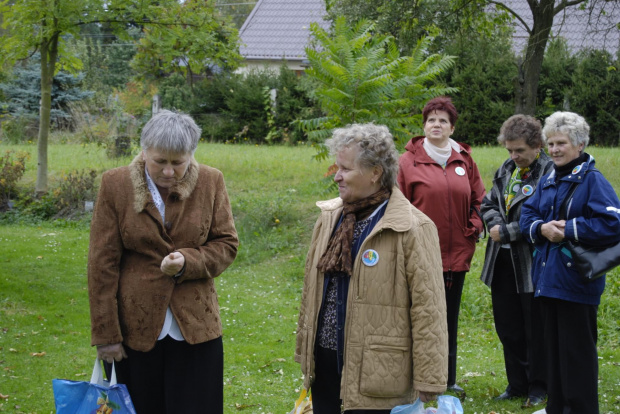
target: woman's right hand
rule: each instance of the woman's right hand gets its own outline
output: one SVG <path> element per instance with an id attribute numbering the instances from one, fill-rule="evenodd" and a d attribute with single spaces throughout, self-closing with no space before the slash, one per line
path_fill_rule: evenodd
<path id="1" fill-rule="evenodd" d="M 112 364 L 113 361 L 120 361 L 124 358 L 128 358 L 128 357 L 121 342 L 116 344 L 114 344 L 97 346 L 97 354 L 98 358 Z"/>
<path id="2" fill-rule="evenodd" d="M 559 243 L 564 240 L 565 236 L 564 234 L 565 226 L 565 220 L 553 220 L 549 222 L 542 224 L 540 229 L 542 235 L 550 241 L 555 243 Z"/>

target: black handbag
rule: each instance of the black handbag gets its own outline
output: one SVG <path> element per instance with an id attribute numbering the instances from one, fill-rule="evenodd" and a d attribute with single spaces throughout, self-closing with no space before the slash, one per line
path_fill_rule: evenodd
<path id="1" fill-rule="evenodd" d="M 572 263 L 576 268 L 579 274 L 587 281 L 592 281 L 597 279 L 614 268 L 620 265 L 620 242 L 606 246 L 590 246 L 580 243 L 567 240 L 564 243 L 566 247 L 571 253 Z M 573 183 L 567 194 L 560 209 L 560 220 L 565 219 L 566 215 L 566 208 L 577 187 L 578 183 Z"/>

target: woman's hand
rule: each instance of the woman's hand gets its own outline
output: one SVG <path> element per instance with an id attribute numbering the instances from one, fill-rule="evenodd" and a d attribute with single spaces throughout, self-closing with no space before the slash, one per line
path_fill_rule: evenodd
<path id="1" fill-rule="evenodd" d="M 121 342 L 116 344 L 114 344 L 97 346 L 97 355 L 99 359 L 111 363 L 114 361 L 120 361 L 125 358 L 129 358 L 128 357 Z"/>
<path id="2" fill-rule="evenodd" d="M 163 273 L 168 276 L 174 276 L 180 272 L 183 268 L 185 264 L 185 259 L 183 255 L 179 252 L 174 252 L 163 258 L 161 263 L 160 268 Z"/>
<path id="3" fill-rule="evenodd" d="M 500 230 L 500 225 L 496 225 L 489 230 L 489 235 L 491 239 L 495 242 L 500 242 L 500 235 L 499 228 Z"/>
<path id="4" fill-rule="evenodd" d="M 552 220 L 551 222 L 545 223 L 541 225 L 541 234 L 551 242 L 558 243 L 562 241 L 565 237 L 564 233 L 565 227 L 565 220 Z"/>
<path id="5" fill-rule="evenodd" d="M 422 402 L 425 403 L 432 401 L 434 401 L 437 397 L 437 393 L 425 392 L 420 391 L 419 393 L 419 397 Z"/>

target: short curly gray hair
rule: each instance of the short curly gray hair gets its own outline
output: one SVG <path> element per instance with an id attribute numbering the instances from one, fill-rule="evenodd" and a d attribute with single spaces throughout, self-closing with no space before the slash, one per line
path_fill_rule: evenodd
<path id="1" fill-rule="evenodd" d="M 201 134 L 201 129 L 189 115 L 178 112 L 174 112 L 167 110 L 161 110 L 148 121 L 142 130 L 140 143 L 143 150 L 154 148 L 175 153 L 194 153 L 197 147 Z"/>
<path id="2" fill-rule="evenodd" d="M 588 124 L 583 117 L 575 113 L 558 111 L 552 114 L 545 120 L 545 124 L 542 131 L 543 133 L 543 138 L 546 144 L 548 138 L 559 133 L 567 135 L 574 146 L 579 146 L 580 144 L 584 144 L 584 148 L 588 145 L 590 128 Z"/>
<path id="3" fill-rule="evenodd" d="M 382 174 L 380 183 L 382 188 L 391 190 L 396 184 L 396 180 L 398 171 L 398 161 L 399 155 L 397 151 L 391 134 L 386 126 L 369 123 L 365 124 L 353 124 L 343 128 L 334 129 L 331 139 L 326 140 L 325 144 L 329 150 L 331 156 L 335 156 L 344 148 L 356 146 L 359 150 L 356 162 L 362 169 L 368 170 L 376 166 L 382 167 Z"/>

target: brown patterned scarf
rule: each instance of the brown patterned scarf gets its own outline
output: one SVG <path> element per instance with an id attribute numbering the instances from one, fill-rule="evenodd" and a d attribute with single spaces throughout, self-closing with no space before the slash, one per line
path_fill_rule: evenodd
<path id="1" fill-rule="evenodd" d="M 352 272 L 352 257 L 351 250 L 353 242 L 353 237 L 356 221 L 367 217 L 382 203 L 390 197 L 391 191 L 387 189 L 383 189 L 366 198 L 352 203 L 344 203 L 343 216 L 341 224 L 329 240 L 328 245 L 317 266 L 318 270 L 324 273 L 343 272 L 350 276 Z"/>

